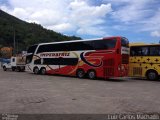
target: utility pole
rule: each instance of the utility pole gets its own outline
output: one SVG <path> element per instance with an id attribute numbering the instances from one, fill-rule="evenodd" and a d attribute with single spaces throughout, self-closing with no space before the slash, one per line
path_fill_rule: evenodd
<path id="1" fill-rule="evenodd" d="M 16 54 L 16 45 L 15 34 L 15 30 L 13 26 L 14 35 L 13 36 L 14 43 L 13 47 L 14 45 L 13 52 L 13 56 L 17 55 Z"/>
<path id="2" fill-rule="evenodd" d="M 19 50 L 18 49 L 18 41 L 17 39 L 16 46 L 16 53 L 17 55 Z"/>

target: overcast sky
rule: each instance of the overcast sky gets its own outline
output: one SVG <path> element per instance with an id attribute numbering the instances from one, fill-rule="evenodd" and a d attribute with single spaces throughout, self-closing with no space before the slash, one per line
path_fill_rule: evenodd
<path id="1" fill-rule="evenodd" d="M 42 25 L 43 27 L 68 35 L 74 35 L 84 38 L 82 39 L 91 38 L 97 38 L 107 36 L 113 36 L 118 35 L 127 37 L 131 42 L 137 42 L 158 43 L 160 40 L 160 0 L 0 0 L 0 9 L 1 9 L 23 20 L 30 22 L 35 22 Z"/>

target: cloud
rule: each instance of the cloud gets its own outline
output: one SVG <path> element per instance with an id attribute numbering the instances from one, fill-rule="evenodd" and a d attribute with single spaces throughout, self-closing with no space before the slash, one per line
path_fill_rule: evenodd
<path id="1" fill-rule="evenodd" d="M 67 23 L 61 23 L 63 24 L 58 24 L 51 26 L 46 27 L 49 29 L 55 29 L 53 30 L 63 32 L 68 31 L 72 31 L 72 33 L 75 29 L 76 30 L 75 26 L 71 25 L 73 24 Z"/>
<path id="2" fill-rule="evenodd" d="M 66 34 L 82 36 L 86 36 L 99 37 L 105 36 L 109 34 L 113 34 L 113 35 L 117 34 L 132 35 L 136 33 L 137 35 L 141 36 L 143 33 L 152 36 L 158 36 L 157 32 L 160 31 L 160 8 L 159 10 L 160 0 L 99 0 L 95 1 L 91 0 L 8 0 L 7 4 L 0 4 L 0 8 L 5 11 L 23 20 L 30 22 L 35 22 L 43 26 L 48 29 L 52 29 L 52 30 Z"/>
<path id="3" fill-rule="evenodd" d="M 128 30 L 132 30 L 136 32 L 142 33 L 143 32 L 148 32 L 152 33 L 149 35 L 153 36 L 157 36 L 158 37 L 157 31 L 160 31 L 160 8 L 159 10 L 160 1 L 156 0 L 118 0 L 120 1 L 114 0 L 103 0 L 104 3 L 111 3 L 113 11 L 111 16 L 114 22 L 115 20 L 117 24 L 115 25 L 113 25 L 113 29 L 118 30 L 122 30 L 119 28 L 124 28 L 122 29 L 126 31 Z"/>
<path id="4" fill-rule="evenodd" d="M 51 29 L 58 32 L 62 32 L 64 33 L 68 32 L 72 32 L 79 35 L 86 35 L 84 34 L 99 36 L 106 34 L 106 32 L 104 32 L 105 27 L 100 26 L 105 23 L 106 16 L 112 11 L 111 5 L 110 3 L 97 5 L 96 6 L 90 5 L 88 1 L 82 0 L 26 0 L 28 1 L 23 0 L 19 1 L 20 0 L 9 0 L 9 2 L 12 7 L 3 6 L 0 6 L 1 9 L 23 20 L 30 22 L 35 22 L 49 29 Z"/>
<path id="5" fill-rule="evenodd" d="M 70 19 L 72 23 L 76 25 L 78 29 L 77 28 L 77 33 L 85 35 L 85 34 L 92 35 L 98 35 L 102 36 L 108 33 L 104 32 L 105 27 L 103 28 L 99 25 L 106 23 L 105 16 L 112 11 L 111 6 L 111 4 L 102 4 L 99 6 L 89 6 L 86 2 L 82 1 L 81 2 L 75 1 L 74 1 L 70 3 L 69 7 L 72 12 L 71 11 Z"/>
<path id="6" fill-rule="evenodd" d="M 108 33 L 107 34 L 103 28 L 99 28 L 99 30 L 96 30 L 98 29 L 94 27 L 90 27 L 84 28 L 86 27 L 82 28 L 81 28 L 77 30 L 77 33 L 80 34 L 85 34 L 98 36 L 101 35 L 109 36 Z"/>
<path id="7" fill-rule="evenodd" d="M 117 20 L 119 20 L 125 23 L 134 22 L 138 21 L 148 16 L 151 11 L 147 9 L 146 11 L 146 6 L 147 6 L 149 2 L 150 4 L 150 0 L 119 0 L 121 1 L 113 0 L 104 0 L 104 2 L 111 2 L 114 6 L 115 4 L 115 9 L 112 13 L 112 17 Z"/>
<path id="8" fill-rule="evenodd" d="M 160 37 L 160 31 L 153 31 L 152 33 L 151 31 L 151 36 L 156 37 Z"/>
<path id="9" fill-rule="evenodd" d="M 157 30 L 157 29 L 160 30 L 160 9 L 157 9 L 159 10 L 155 10 L 157 11 L 152 13 L 153 15 L 153 16 L 145 20 L 143 20 L 143 24 L 145 25 L 145 28 L 143 28 L 144 31 Z"/>

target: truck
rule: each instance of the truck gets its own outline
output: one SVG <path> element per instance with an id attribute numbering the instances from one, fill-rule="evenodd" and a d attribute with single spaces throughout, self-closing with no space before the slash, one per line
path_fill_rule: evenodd
<path id="1" fill-rule="evenodd" d="M 16 71 L 21 72 L 25 71 L 25 57 L 21 57 L 23 56 L 19 57 L 11 57 L 10 62 L 6 63 L 5 62 L 2 66 L 4 71 L 8 71 L 6 70 L 10 69 L 13 71 Z"/>

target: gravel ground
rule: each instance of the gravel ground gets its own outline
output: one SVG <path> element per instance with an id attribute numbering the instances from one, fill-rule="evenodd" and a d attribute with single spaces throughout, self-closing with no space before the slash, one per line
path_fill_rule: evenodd
<path id="1" fill-rule="evenodd" d="M 23 113 L 28 114 L 44 114 L 48 113 L 55 114 L 59 113 L 62 114 L 68 114 L 72 113 L 83 114 L 92 114 L 121 113 L 160 113 L 160 81 L 149 81 L 147 80 L 123 78 L 114 80 L 98 80 L 80 79 L 72 77 L 49 75 L 41 76 L 43 75 L 35 75 L 30 73 L 22 72 L 17 72 L 7 71 L 5 72 L 0 69 L 0 113 L 8 113 L 19 114 Z"/>

